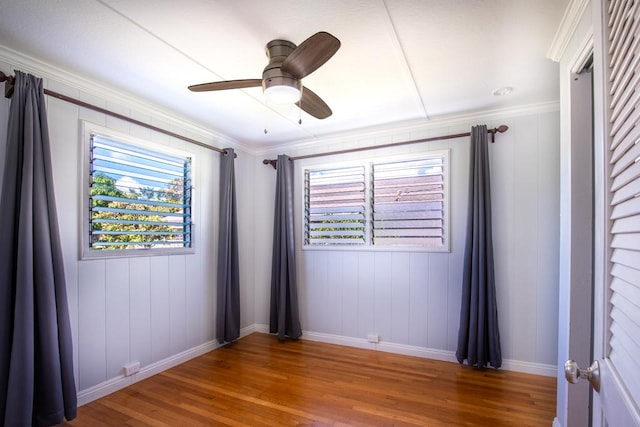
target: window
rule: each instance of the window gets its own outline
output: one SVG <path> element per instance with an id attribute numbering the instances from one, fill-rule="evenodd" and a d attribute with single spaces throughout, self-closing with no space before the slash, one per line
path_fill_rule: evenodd
<path id="1" fill-rule="evenodd" d="M 305 169 L 304 244 L 308 247 L 340 247 L 349 246 L 391 248 L 419 248 L 431 250 L 448 250 L 447 197 L 447 182 L 448 152 L 442 151 L 418 158 L 404 159 L 397 161 L 375 162 L 371 161 L 339 168 Z"/>
<path id="2" fill-rule="evenodd" d="M 306 194 L 306 244 L 343 244 L 356 245 L 365 243 L 365 176 L 364 165 L 339 169 L 317 170 L 305 170 Z"/>
<path id="3" fill-rule="evenodd" d="M 136 143 L 126 138 L 90 131 L 87 135 L 86 175 L 85 202 L 83 206 L 85 221 L 83 253 L 86 257 L 124 255 L 150 255 L 149 251 L 162 253 L 188 251 L 192 248 L 192 160 L 190 156 L 163 148 Z"/>
<path id="4" fill-rule="evenodd" d="M 373 200 L 372 206 L 373 222 L 373 244 L 388 246 L 401 245 L 435 247 L 441 247 L 444 243 L 444 157 L 436 156 L 431 158 L 417 160 L 377 164 L 372 164 Z"/>

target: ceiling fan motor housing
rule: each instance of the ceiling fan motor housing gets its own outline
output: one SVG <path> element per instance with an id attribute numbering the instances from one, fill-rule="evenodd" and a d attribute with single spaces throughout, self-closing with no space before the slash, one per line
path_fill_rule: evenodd
<path id="1" fill-rule="evenodd" d="M 266 46 L 265 52 L 270 61 L 263 71 L 262 77 L 263 79 L 262 85 L 263 91 L 272 86 L 289 86 L 301 91 L 302 86 L 300 80 L 292 75 L 281 70 L 281 66 L 284 61 L 297 46 L 290 41 L 277 39 L 269 42 Z"/>
<path id="2" fill-rule="evenodd" d="M 278 39 L 270 41 L 266 46 L 266 53 L 269 61 L 262 74 L 262 78 L 231 80 L 205 83 L 189 86 L 188 89 L 194 92 L 216 91 L 232 89 L 241 89 L 257 87 L 262 87 L 267 103 L 280 104 L 289 104 L 294 103 L 302 110 L 314 117 L 320 119 L 324 119 L 332 115 L 332 111 L 322 99 L 307 87 L 303 87 L 301 80 L 321 66 L 336 53 L 340 46 L 340 41 L 329 33 L 321 31 L 309 37 L 298 46 L 287 40 Z"/>

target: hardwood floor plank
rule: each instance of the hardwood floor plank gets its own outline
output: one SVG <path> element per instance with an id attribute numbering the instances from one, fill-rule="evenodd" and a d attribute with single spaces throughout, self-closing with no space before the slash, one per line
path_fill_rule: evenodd
<path id="1" fill-rule="evenodd" d="M 78 418 L 62 426 L 206 426 L 215 425 L 238 426 L 311 426 L 321 425 L 366 426 L 539 426 L 551 424 L 555 411 L 555 379 L 551 378 L 493 369 L 480 370 L 451 363 L 301 340 L 280 342 L 273 336 L 255 333 L 218 350 L 206 354 L 79 408 Z"/>

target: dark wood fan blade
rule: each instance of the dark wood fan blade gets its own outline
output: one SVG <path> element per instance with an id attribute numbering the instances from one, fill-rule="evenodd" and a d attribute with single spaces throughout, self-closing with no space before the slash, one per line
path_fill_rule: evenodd
<path id="1" fill-rule="evenodd" d="M 318 32 L 307 39 L 298 46 L 283 62 L 281 66 L 282 71 L 290 74 L 299 79 L 300 79 L 310 74 L 322 65 L 332 57 L 340 47 L 340 41 L 332 35 L 326 32 Z"/>
<path id="2" fill-rule="evenodd" d="M 212 91 L 234 89 L 238 89 L 254 87 L 258 87 L 262 85 L 262 79 L 245 79 L 243 80 L 239 80 L 223 81 L 215 82 L 193 85 L 189 86 L 188 89 L 195 92 Z"/>
<path id="3" fill-rule="evenodd" d="M 319 96 L 309 89 L 303 86 L 302 92 L 302 96 L 300 101 L 295 104 L 308 114 L 319 119 L 324 119 L 332 115 L 332 111 L 329 107 Z"/>

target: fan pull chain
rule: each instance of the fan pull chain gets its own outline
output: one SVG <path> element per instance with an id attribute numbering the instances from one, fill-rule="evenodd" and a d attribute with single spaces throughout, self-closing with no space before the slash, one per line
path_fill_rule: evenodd
<path id="1" fill-rule="evenodd" d="M 301 125 L 302 123 L 301 115 L 302 107 L 302 97 L 304 88 L 305 87 L 301 85 L 300 88 L 300 99 L 298 103 L 299 108 L 298 109 L 299 113 L 299 117 L 298 124 Z"/>

